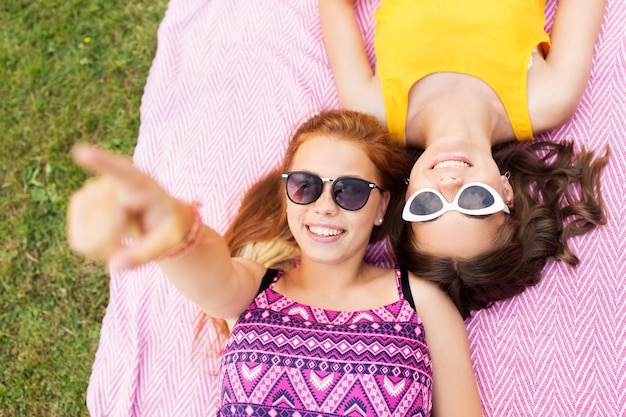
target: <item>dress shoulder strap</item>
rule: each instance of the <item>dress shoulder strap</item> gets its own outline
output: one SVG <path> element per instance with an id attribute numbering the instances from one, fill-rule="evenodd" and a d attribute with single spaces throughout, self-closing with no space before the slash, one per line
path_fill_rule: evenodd
<path id="1" fill-rule="evenodd" d="M 398 271 L 399 268 L 400 276 L 400 284 L 401 284 L 399 288 L 400 296 L 407 300 L 410 306 L 415 310 L 416 309 L 409 282 L 408 272 L 406 268 L 401 266 L 395 270 Z"/>
<path id="2" fill-rule="evenodd" d="M 278 269 L 268 268 L 264 276 L 263 277 L 259 287 L 259 289 L 256 295 L 258 296 L 261 293 L 270 287 L 270 286 L 274 280 L 278 278 L 281 271 Z"/>

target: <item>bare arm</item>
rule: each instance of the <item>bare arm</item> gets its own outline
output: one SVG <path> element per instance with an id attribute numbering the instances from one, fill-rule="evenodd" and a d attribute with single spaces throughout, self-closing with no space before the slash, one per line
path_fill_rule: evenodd
<path id="1" fill-rule="evenodd" d="M 432 361 L 433 373 L 433 416 L 439 417 L 474 416 L 482 416 L 482 407 L 471 361 L 469 343 L 465 326 L 461 316 L 449 297 L 439 288 L 435 284 L 412 277 L 411 288 L 419 315 L 425 327 L 426 337 Z"/>
<path id="2" fill-rule="evenodd" d="M 331 65 L 338 94 L 341 104 L 344 108 L 366 112 L 372 114 L 384 123 L 385 119 L 383 98 L 379 83 L 369 63 L 364 43 L 357 21 L 352 0 L 319 0 L 319 9 L 322 32 L 327 54 Z"/>
<path id="3" fill-rule="evenodd" d="M 551 35 L 551 49 L 544 62 L 539 61 L 529 72 L 529 106 L 535 130 L 542 131 L 558 127 L 568 121 L 576 111 L 587 85 L 591 70 L 594 47 L 600 30 L 607 0 L 560 0 L 558 6 Z"/>
<path id="4" fill-rule="evenodd" d="M 153 180 L 133 167 L 130 160 L 92 146 L 81 145 L 74 148 L 74 160 L 84 168 L 100 175 L 88 182 L 70 198 L 67 217 L 68 239 L 73 250 L 92 259 L 110 262 L 113 268 L 131 268 L 156 259 L 181 242 L 189 231 L 193 222 L 193 213 L 189 205 L 170 196 Z M 211 316 L 221 318 L 235 318 L 244 310 L 253 298 L 265 269 L 262 265 L 249 260 L 231 258 L 229 250 L 223 238 L 213 229 L 203 225 L 200 243 L 183 257 L 160 261 L 161 267 L 172 282 L 186 296 L 196 303 Z M 132 237 L 135 243 L 130 247 L 123 246 L 121 242 L 126 237 Z"/>

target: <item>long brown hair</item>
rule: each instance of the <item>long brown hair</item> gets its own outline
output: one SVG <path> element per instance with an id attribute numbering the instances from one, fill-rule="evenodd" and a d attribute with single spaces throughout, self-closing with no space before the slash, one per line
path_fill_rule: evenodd
<path id="1" fill-rule="evenodd" d="M 264 177 L 252 186 L 244 196 L 238 214 L 225 233 L 224 237 L 231 251 L 231 255 L 253 259 L 268 267 L 289 269 L 297 262 L 300 254 L 299 249 L 288 227 L 286 213 L 286 199 L 282 174 L 290 169 L 294 156 L 303 143 L 316 136 L 323 136 L 353 143 L 363 149 L 378 171 L 377 185 L 384 191 L 390 191 L 390 200 L 382 225 L 374 227 L 369 243 L 375 242 L 387 237 L 393 242 L 399 238 L 403 225 L 400 214 L 403 206 L 406 187 L 405 180 L 410 173 L 412 159 L 404 147 L 387 132 L 373 116 L 349 110 L 329 110 L 312 117 L 299 126 L 294 133 L 286 151 L 282 165 Z M 213 344 L 213 351 L 219 352 L 229 333 L 226 321 L 210 318 L 219 336 Z"/>
<path id="2" fill-rule="evenodd" d="M 503 173 L 510 172 L 510 182 L 514 191 L 514 206 L 511 214 L 500 229 L 495 241 L 493 249 L 486 253 L 468 259 L 434 256 L 419 250 L 414 241 L 410 225 L 405 225 L 400 241 L 395 241 L 394 251 L 399 262 L 416 274 L 436 283 L 449 294 L 464 317 L 468 317 L 471 311 L 487 307 L 494 302 L 514 296 L 540 281 L 542 271 L 548 260 L 561 260 L 572 266 L 578 265 L 579 260 L 569 246 L 568 241 L 571 237 L 583 234 L 606 222 L 600 186 L 600 174 L 608 159 L 608 149 L 603 156 L 594 159 L 594 152 L 583 149 L 576 154 L 572 143 L 537 142 L 530 145 L 508 145 L 494 152 L 494 158 Z"/>

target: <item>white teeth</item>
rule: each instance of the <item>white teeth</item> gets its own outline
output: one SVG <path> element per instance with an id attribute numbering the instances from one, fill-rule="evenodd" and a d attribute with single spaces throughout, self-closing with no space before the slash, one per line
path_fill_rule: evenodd
<path id="1" fill-rule="evenodd" d="M 444 168 L 465 168 L 470 167 L 472 166 L 468 163 L 462 161 L 454 160 L 446 160 L 448 161 L 443 161 L 438 163 L 433 166 L 433 169 Z"/>
<path id="2" fill-rule="evenodd" d="M 309 226 L 309 230 L 314 234 L 320 236 L 328 237 L 329 236 L 335 236 L 340 234 L 341 230 L 322 227 L 313 226 Z"/>

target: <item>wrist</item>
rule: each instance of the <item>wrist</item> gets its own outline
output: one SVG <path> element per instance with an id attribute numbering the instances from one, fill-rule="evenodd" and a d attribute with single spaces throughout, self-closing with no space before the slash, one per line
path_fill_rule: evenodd
<path id="1" fill-rule="evenodd" d="M 159 256 L 156 260 L 167 260 L 176 259 L 184 256 L 201 243 L 204 226 L 199 210 L 201 204 L 198 202 L 193 202 L 187 205 L 191 213 L 191 223 L 190 227 L 180 242 Z"/>

